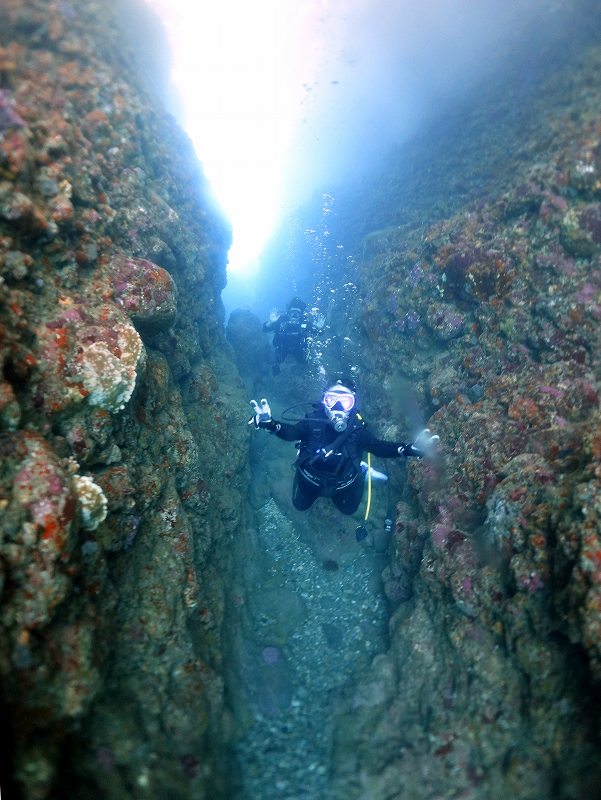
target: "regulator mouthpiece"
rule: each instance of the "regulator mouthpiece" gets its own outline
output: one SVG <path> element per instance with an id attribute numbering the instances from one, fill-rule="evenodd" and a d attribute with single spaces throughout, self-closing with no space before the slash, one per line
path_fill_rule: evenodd
<path id="1" fill-rule="evenodd" d="M 336 432 L 340 433 L 346 430 L 347 426 L 347 418 L 338 418 L 333 421 L 333 427 Z"/>

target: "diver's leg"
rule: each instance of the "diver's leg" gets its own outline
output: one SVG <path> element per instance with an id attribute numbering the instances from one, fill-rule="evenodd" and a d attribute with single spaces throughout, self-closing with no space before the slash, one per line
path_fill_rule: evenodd
<path id="1" fill-rule="evenodd" d="M 293 504 L 296 509 L 302 511 L 306 510 L 312 505 L 319 495 L 319 489 L 303 479 L 297 472 L 294 477 L 292 498 Z"/>
<path id="2" fill-rule="evenodd" d="M 300 346 L 295 349 L 295 357 L 298 363 L 302 365 L 306 364 L 308 360 L 308 347 L 306 344 Z"/>
<path id="3" fill-rule="evenodd" d="M 361 472 L 351 485 L 333 495 L 332 499 L 335 505 L 342 513 L 350 515 L 356 511 L 362 499 L 364 487 L 364 480 Z"/>

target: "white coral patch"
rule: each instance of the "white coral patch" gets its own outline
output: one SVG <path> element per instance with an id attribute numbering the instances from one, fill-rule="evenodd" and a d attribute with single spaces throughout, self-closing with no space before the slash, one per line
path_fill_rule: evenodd
<path id="1" fill-rule="evenodd" d="M 115 355 L 103 341 L 94 342 L 84 347 L 80 371 L 82 383 L 88 394 L 87 399 L 90 404 L 114 413 L 122 409 L 129 400 L 135 387 L 137 373 L 136 368 L 144 352 L 141 338 L 133 326 L 118 322 L 115 328 L 120 355 Z"/>
<path id="2" fill-rule="evenodd" d="M 95 530 L 101 522 L 103 522 L 107 515 L 108 505 L 107 499 L 101 487 L 94 483 L 90 477 L 86 476 L 75 475 L 73 478 L 73 485 L 77 496 L 78 506 L 81 517 L 83 527 L 88 530 Z"/>

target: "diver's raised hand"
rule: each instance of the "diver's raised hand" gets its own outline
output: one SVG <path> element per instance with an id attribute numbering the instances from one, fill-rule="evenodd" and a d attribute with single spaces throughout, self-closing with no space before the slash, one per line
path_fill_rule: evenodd
<path id="1" fill-rule="evenodd" d="M 315 320 L 314 325 L 317 330 L 322 330 L 325 324 L 325 315 L 321 314 L 318 314 Z"/>
<path id="2" fill-rule="evenodd" d="M 399 447 L 399 454 L 408 457 L 417 457 L 419 458 L 432 456 L 436 449 L 440 440 L 439 436 L 431 433 L 430 429 L 426 428 L 420 432 L 412 444 Z"/>
<path id="3" fill-rule="evenodd" d="M 272 419 L 270 407 L 266 399 L 262 398 L 260 407 L 256 400 L 251 400 L 250 403 L 253 408 L 254 414 L 249 420 L 248 424 L 254 424 L 256 429 L 264 425 L 270 423 Z"/>
<path id="4" fill-rule="evenodd" d="M 279 318 L 280 315 L 278 309 L 274 307 L 270 310 L 269 321 L 272 323 L 276 322 Z"/>

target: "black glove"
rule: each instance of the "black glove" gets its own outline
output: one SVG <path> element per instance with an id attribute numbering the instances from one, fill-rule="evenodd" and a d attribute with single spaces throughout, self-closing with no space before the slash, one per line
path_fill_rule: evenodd
<path id="1" fill-rule="evenodd" d="M 254 415 L 249 420 L 248 424 L 254 424 L 255 428 L 264 427 L 272 421 L 271 412 L 269 405 L 266 399 L 262 399 L 260 407 L 256 401 L 251 399 L 250 403 L 254 411 Z"/>

